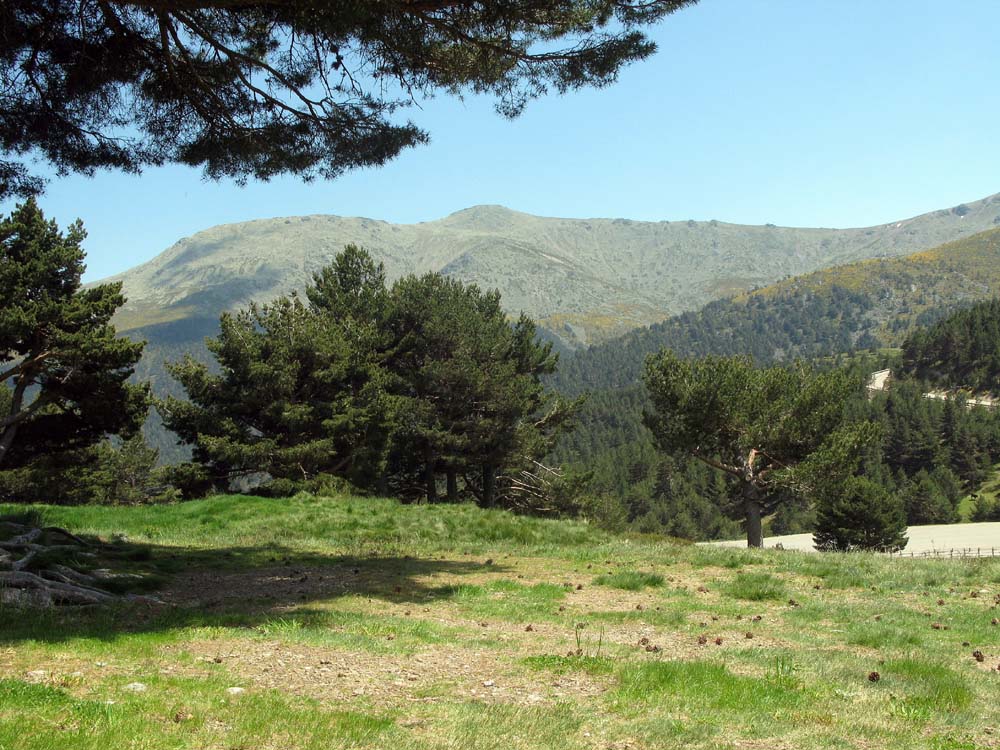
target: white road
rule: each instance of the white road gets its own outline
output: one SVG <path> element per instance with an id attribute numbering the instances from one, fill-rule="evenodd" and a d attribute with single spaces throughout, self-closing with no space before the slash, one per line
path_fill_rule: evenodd
<path id="1" fill-rule="evenodd" d="M 1000 556 L 1000 522 L 984 522 L 978 523 L 915 526 L 908 528 L 909 543 L 903 552 L 910 553 L 944 552 L 947 556 L 948 551 L 977 550 L 986 556 L 993 550 Z M 764 547 L 773 547 L 780 543 L 783 548 L 815 552 L 811 534 L 797 534 L 764 538 Z M 724 546 L 739 547 L 746 546 L 746 540 L 733 540 L 708 543 Z"/>

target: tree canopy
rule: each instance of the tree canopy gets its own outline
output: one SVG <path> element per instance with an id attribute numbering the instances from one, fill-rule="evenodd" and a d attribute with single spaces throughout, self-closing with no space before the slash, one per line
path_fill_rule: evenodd
<path id="1" fill-rule="evenodd" d="M 4 105 L 0 113 L 0 196 L 38 193 L 44 182 L 25 167 L 23 157 L 39 156 L 63 173 L 110 168 L 138 171 L 145 166 L 173 162 L 202 167 L 209 178 L 264 179 L 284 173 L 331 178 L 353 168 L 383 164 L 404 149 L 428 141 L 428 135 L 415 124 L 399 120 L 398 111 L 435 92 L 491 94 L 501 115 L 516 117 L 530 100 L 547 92 L 610 84 L 624 65 L 648 57 L 656 49 L 642 29 L 696 0 L 520 0 L 502 3 L 449 0 L 369 0 L 365 3 L 306 0 L 10 0 L 0 5 L 0 76 L 4 84 Z"/>
<path id="2" fill-rule="evenodd" d="M 341 321 L 328 314 L 318 314 L 295 296 L 221 317 L 219 336 L 207 342 L 222 371 L 217 374 L 189 356 L 169 369 L 184 388 L 189 400 L 168 398 L 160 409 L 167 427 L 176 432 L 183 442 L 194 446 L 194 458 L 222 483 L 241 476 L 264 472 L 276 479 L 313 481 L 322 474 L 356 478 L 378 474 L 388 437 L 388 401 L 373 349 L 350 339 Z"/>
<path id="3" fill-rule="evenodd" d="M 362 249 L 350 245 L 329 266 L 319 271 L 305 291 L 306 303 L 296 296 L 222 317 L 220 335 L 207 343 L 220 367 L 217 373 L 189 357 L 169 368 L 187 392 L 188 400 L 168 399 L 160 406 L 167 426 L 194 448 L 194 460 L 221 483 L 242 475 L 268 473 L 275 492 L 311 486 L 327 477 L 346 479 L 358 487 L 408 498 L 438 499 L 438 479 L 444 475 L 449 500 L 472 496 L 485 506 L 494 505 L 501 491 L 508 500 L 524 493 L 544 496 L 543 487 L 523 479 L 527 467 L 550 451 L 555 433 L 569 420 L 573 405 L 551 397 L 540 381 L 557 363 L 550 345 L 537 342 L 533 321 L 523 316 L 512 324 L 500 304 L 500 295 L 435 274 L 405 277 L 387 288 L 384 269 Z"/>
<path id="4" fill-rule="evenodd" d="M 901 500 L 881 486 L 864 477 L 849 477 L 837 491 L 826 498 L 820 503 L 814 541 L 816 549 L 845 551 L 862 550 L 897 551 L 904 548 L 908 541 L 906 533 L 906 517 Z"/>
<path id="5" fill-rule="evenodd" d="M 132 434 L 140 427 L 148 409 L 148 387 L 128 383 L 144 346 L 119 337 L 109 319 L 123 302 L 120 283 L 81 289 L 84 255 L 80 245 L 86 234 L 78 221 L 64 235 L 53 221 L 47 221 L 32 199 L 0 221 L 0 468 L 17 468 L 45 455 L 88 447 L 110 434 Z"/>

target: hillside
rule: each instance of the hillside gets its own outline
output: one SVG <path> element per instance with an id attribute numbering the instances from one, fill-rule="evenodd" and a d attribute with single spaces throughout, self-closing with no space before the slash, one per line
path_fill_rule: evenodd
<path id="1" fill-rule="evenodd" d="M 761 366 L 797 357 L 809 359 L 862 349 L 845 360 L 862 375 L 888 366 L 899 358 L 882 347 L 900 345 L 911 329 L 941 319 L 956 308 L 1000 293 L 1000 228 L 909 257 L 852 264 L 796 278 L 735 298 L 719 301 L 564 360 L 552 384 L 567 395 L 590 391 L 574 432 L 561 439 L 551 461 L 592 477 L 591 490 L 606 498 L 603 521 L 616 527 L 663 532 L 697 539 L 714 538 L 731 533 L 718 509 L 728 491 L 713 484 L 712 472 L 697 465 L 669 467 L 657 453 L 641 418 L 648 401 L 640 379 L 645 357 L 667 346 L 686 356 L 751 354 Z M 925 455 L 907 465 L 908 446 L 918 432 L 933 444 L 941 440 L 942 404 L 921 399 L 919 390 L 908 399 L 902 391 L 893 396 L 893 414 L 908 414 L 900 423 L 887 424 L 883 459 L 896 476 L 930 466 L 933 458 Z M 974 488 L 982 480 L 981 471 L 999 459 L 994 427 L 956 451 L 945 445 L 942 455 L 961 458 L 951 468 Z M 797 532 L 810 523 L 804 508 L 790 508 L 785 517 L 773 519 L 776 526 Z M 962 465 L 963 457 L 975 454 L 969 472 Z M 881 419 L 880 408 L 870 418 Z"/>
<path id="2" fill-rule="evenodd" d="M 437 221 L 398 226 L 374 219 L 313 216 L 268 219 L 211 228 L 181 240 L 154 259 L 119 276 L 129 302 L 117 317 L 118 326 L 158 341 L 161 324 L 184 321 L 193 341 L 205 335 L 222 311 L 299 289 L 348 242 L 362 245 L 385 263 L 390 279 L 409 273 L 436 271 L 489 288 L 500 288 L 507 310 L 525 311 L 571 347 L 594 343 L 739 291 L 834 265 L 865 258 L 903 255 L 989 228 L 1000 219 L 1000 194 L 975 202 L 884 225 L 858 229 L 807 229 L 686 221 L 640 222 L 623 219 L 565 219 L 537 217 L 496 206 L 475 206 Z"/>
<path id="3" fill-rule="evenodd" d="M 683 314 L 564 359 L 554 383 L 559 390 L 572 394 L 588 390 L 625 387 L 638 381 L 646 356 L 667 347 L 687 356 L 750 354 L 760 363 L 832 355 L 855 347 L 897 346 L 915 325 L 928 323 L 956 307 L 1000 294 L 1000 228 L 901 258 L 867 260 L 785 280 L 753 292 L 710 303 L 698 311 Z"/>
<path id="4" fill-rule="evenodd" d="M 363 245 L 385 264 L 391 280 L 407 273 L 439 271 L 462 280 L 501 289 L 505 307 L 512 312 L 525 311 L 541 321 L 540 333 L 566 355 L 584 344 L 600 342 L 740 290 L 858 258 L 899 255 L 989 227 L 1000 221 L 1000 193 L 975 202 L 876 227 L 840 230 L 745 226 L 715 222 L 638 222 L 621 219 L 574 220 L 536 217 L 495 206 L 480 206 L 461 211 L 441 220 L 412 225 L 396 225 L 370 219 L 315 216 L 281 218 L 215 227 L 182 240 L 156 258 L 112 279 L 122 281 L 128 302 L 114 319 L 121 331 L 148 344 L 136 377 L 151 382 L 157 395 L 180 395 L 163 365 L 188 353 L 205 358 L 204 338 L 216 334 L 219 313 L 299 289 L 348 242 Z M 184 456 L 157 426 L 155 414 L 146 433 L 168 462 Z M 621 377 L 632 379 L 638 357 L 626 360 Z"/>
<path id="5" fill-rule="evenodd" d="M 967 308 L 925 330 L 916 331 L 904 342 L 903 353 L 907 366 L 923 378 L 948 388 L 964 388 L 974 393 L 986 391 L 995 394 L 1000 393 L 1000 299 L 995 298 Z M 986 403 L 995 403 L 995 398 L 986 397 Z"/>
<path id="6" fill-rule="evenodd" d="M 108 748 L 213 748 L 401 750 L 640 750 L 666 747 L 827 749 L 876 746 L 891 749 L 995 748 L 1000 717 L 996 611 L 1000 558 L 960 561 L 722 549 L 601 533 L 586 523 L 532 519 L 466 506 L 401 505 L 385 499 L 299 497 L 277 500 L 234 496 L 156 507 L 35 507 L 43 522 L 69 528 L 109 547 L 165 603 L 38 612 L 0 606 L 0 747 L 21 750 Z"/>

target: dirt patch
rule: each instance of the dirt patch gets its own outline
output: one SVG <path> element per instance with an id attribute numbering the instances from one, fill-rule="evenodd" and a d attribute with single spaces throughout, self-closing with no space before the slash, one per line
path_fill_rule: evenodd
<path id="1" fill-rule="evenodd" d="M 364 580 L 350 568 L 337 566 L 290 567 L 281 565 L 234 571 L 197 569 L 177 575 L 159 595 L 164 602 L 187 607 L 223 607 L 230 604 L 253 602 L 283 602 L 299 600 L 330 599 L 350 593 L 365 585 Z"/>
<path id="2" fill-rule="evenodd" d="M 373 702 L 381 706 L 448 700 L 476 700 L 523 704 L 540 704 L 600 695 L 607 687 L 589 675 L 577 673 L 555 676 L 543 672 L 533 673 L 520 666 L 503 651 L 440 646 L 410 655 L 348 652 L 306 645 L 266 641 L 257 643 L 209 641 L 185 645 L 185 651 L 204 654 L 206 659 L 218 658 L 236 682 L 250 689 L 269 689 L 305 696 L 329 703 Z"/>

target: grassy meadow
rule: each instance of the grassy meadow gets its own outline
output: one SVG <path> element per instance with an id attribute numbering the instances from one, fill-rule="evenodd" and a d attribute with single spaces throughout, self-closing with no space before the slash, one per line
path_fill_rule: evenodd
<path id="1" fill-rule="evenodd" d="M 222 496 L 183 504 L 147 507 L 33 507 L 43 521 L 103 540 L 106 565 L 135 575 L 133 588 L 159 598 L 110 608 L 31 611 L 0 605 L 0 750 L 141 748 L 268 749 L 390 748 L 394 750 L 570 748 L 930 748 L 945 750 L 1000 747 L 1000 559 L 948 561 L 713 548 L 653 538 L 611 536 L 582 523 L 525 518 L 468 506 L 403 506 L 391 500 L 300 496 L 288 500 Z M 24 508 L 0 507 L 0 513 L 24 513 Z"/>

